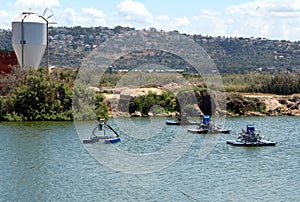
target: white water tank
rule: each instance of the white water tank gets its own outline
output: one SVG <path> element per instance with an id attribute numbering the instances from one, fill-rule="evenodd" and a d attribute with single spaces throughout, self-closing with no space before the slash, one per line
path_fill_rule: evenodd
<path id="1" fill-rule="evenodd" d="M 41 17 L 34 13 L 30 12 L 23 12 L 19 17 L 12 22 L 12 42 L 13 48 L 17 56 L 18 62 L 22 68 L 28 67 L 32 67 L 36 70 L 40 64 L 47 45 L 47 22 Z"/>

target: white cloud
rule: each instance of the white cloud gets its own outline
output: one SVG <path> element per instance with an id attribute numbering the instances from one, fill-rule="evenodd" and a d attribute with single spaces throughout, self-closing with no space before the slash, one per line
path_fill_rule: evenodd
<path id="1" fill-rule="evenodd" d="M 200 10 L 198 15 L 190 16 L 180 16 L 180 15 L 173 17 L 163 14 L 156 16 L 152 15 L 143 4 L 130 0 L 125 0 L 118 5 L 119 12 L 126 20 L 121 23 L 122 26 L 130 26 L 138 29 L 142 26 L 145 28 L 154 27 L 158 29 L 169 30 L 176 30 L 187 33 L 208 35 L 215 36 L 223 36 L 262 37 L 280 39 L 288 36 L 290 37 L 296 35 L 291 27 L 286 25 L 290 21 L 297 16 L 300 8 L 300 5 L 299 1 L 293 0 L 287 0 L 289 4 L 282 4 L 282 2 L 278 0 L 255 0 L 243 4 L 230 6 L 220 11 L 204 9 Z M 299 24 L 296 20 L 294 24 Z"/>
<path id="2" fill-rule="evenodd" d="M 188 17 L 186 16 L 182 17 L 180 19 L 180 17 L 176 19 L 176 25 L 179 27 L 186 26 L 190 24 L 190 21 Z"/>
<path id="3" fill-rule="evenodd" d="M 254 15 L 258 9 L 262 9 L 262 5 L 259 3 L 255 1 L 251 2 L 249 2 L 244 4 L 238 5 L 234 5 L 230 6 L 225 10 L 225 14 L 234 15 Z"/>
<path id="4" fill-rule="evenodd" d="M 300 0 L 286 0 L 283 5 L 282 0 L 255 0 L 243 4 L 230 6 L 222 11 L 201 10 L 198 15 L 189 18 L 191 23 L 185 29 L 189 32 L 207 35 L 218 36 L 222 36 L 263 37 L 273 39 L 282 39 L 299 40 L 300 34 L 298 27 L 300 27 Z"/>
<path id="5" fill-rule="evenodd" d="M 9 13 L 8 12 L 4 10 L 0 10 L 0 19 L 3 20 L 1 19 L 6 19 L 8 17 Z"/>
<path id="6" fill-rule="evenodd" d="M 83 16 L 80 17 L 84 19 L 85 25 L 95 26 L 99 26 L 99 25 L 103 26 L 106 25 L 105 16 L 104 12 L 102 10 L 98 10 L 94 8 L 85 8 L 81 9 L 83 13 Z"/>
<path id="7" fill-rule="evenodd" d="M 206 15 L 213 16 L 217 14 L 217 13 L 218 12 L 205 9 L 202 9 L 201 12 L 201 14 Z"/>
<path id="8" fill-rule="evenodd" d="M 156 16 L 153 23 L 152 23 L 151 27 L 153 27 L 157 29 L 165 29 L 165 25 L 170 23 L 170 19 L 169 16 L 165 15 L 158 15 L 160 16 Z"/>
<path id="9" fill-rule="evenodd" d="M 7 22 L 7 17 L 8 19 L 9 14 L 8 12 L 4 10 L 0 10 L 0 28 L 3 29 L 10 29 L 10 22 Z"/>
<path id="10" fill-rule="evenodd" d="M 100 10 L 98 10 L 94 8 L 83 8 L 79 11 L 77 11 L 71 8 L 65 8 L 63 12 L 62 17 L 60 20 L 59 24 L 63 24 L 63 25 L 67 24 L 69 26 L 81 26 L 85 27 L 100 26 L 106 26 L 105 14 Z"/>
<path id="11" fill-rule="evenodd" d="M 84 14 L 87 14 L 97 18 L 104 18 L 105 15 L 104 15 L 103 11 L 95 9 L 96 8 L 84 8 L 82 9 L 81 9 Z"/>
<path id="12" fill-rule="evenodd" d="M 158 22 L 159 21 L 166 22 L 170 20 L 169 16 L 165 15 L 160 15 L 155 18 Z"/>
<path id="13" fill-rule="evenodd" d="M 222 14 L 220 14 L 216 12 L 209 12 L 209 14 L 201 12 L 199 15 L 194 16 L 190 18 L 190 24 L 186 30 L 187 33 L 191 33 L 204 35 L 219 36 L 223 36 L 227 35 L 227 32 L 226 32 L 228 25 L 232 23 L 232 19 L 222 17 Z"/>
<path id="14" fill-rule="evenodd" d="M 65 8 L 67 9 L 64 9 L 61 20 L 63 21 L 59 22 L 59 24 L 65 24 L 69 26 L 79 26 L 80 24 L 79 25 L 80 14 L 78 14 L 75 10 L 70 8 Z"/>
<path id="15" fill-rule="evenodd" d="M 271 39 L 279 39 L 300 40 L 300 0 L 284 0 L 284 4 L 282 0 L 250 0 L 247 3 L 232 5 L 222 10 L 204 9 L 199 10 L 199 14 L 189 15 L 179 12 L 176 16 L 172 16 L 167 13 L 159 13 L 154 15 L 151 10 L 147 9 L 146 4 L 141 3 L 137 0 L 122 0 L 119 4 L 115 5 L 115 11 L 106 11 L 106 13 L 96 7 L 84 8 L 62 8 L 60 0 L 16 0 L 15 3 L 4 3 L 0 11 L 0 29 L 11 29 L 11 20 L 15 19 L 20 13 L 32 7 L 32 11 L 41 14 L 45 8 L 49 8 L 54 11 L 55 16 L 51 19 L 58 23 L 57 26 L 83 26 L 87 27 L 94 26 L 107 26 L 111 27 L 119 25 L 133 27 L 140 29 L 152 27 L 168 31 L 175 30 L 184 33 L 218 36 L 222 36 L 263 37 Z"/>
<path id="16" fill-rule="evenodd" d="M 4 10 L 0 10 L 0 17 L 7 17 L 8 16 L 8 12 Z"/>
<path id="17" fill-rule="evenodd" d="M 152 15 L 147 9 L 144 4 L 131 0 L 125 0 L 118 4 L 117 7 L 118 8 L 120 14 L 125 17 L 126 20 L 129 21 L 140 23 L 150 23 L 153 21 L 153 17 Z"/>
<path id="18" fill-rule="evenodd" d="M 261 37 L 273 39 L 279 39 L 300 40 L 300 0 L 285 0 L 284 3 L 280 0 L 254 0 L 243 4 L 233 5 L 218 11 L 205 9 L 200 10 L 198 14 L 193 16 L 179 16 L 171 19 L 170 17 L 159 18 L 155 17 L 154 20 L 160 29 L 169 30 L 177 29 L 181 32 L 214 36 L 222 36 Z"/>
<path id="19" fill-rule="evenodd" d="M 298 0 L 285 0 L 284 3 L 280 0 L 263 0 L 265 1 L 258 0 L 254 0 L 256 1 L 249 2 L 244 4 L 231 6 L 226 9 L 226 11 L 230 14 L 249 15 L 269 15 L 280 16 L 280 17 L 284 16 L 288 16 L 293 17 L 300 14 L 300 1 Z"/>
<path id="20" fill-rule="evenodd" d="M 43 9 L 47 8 L 56 7 L 60 6 L 60 4 L 59 0 L 17 0 L 15 4 L 16 7 L 19 8 L 27 9 L 32 8 L 36 8 Z"/>

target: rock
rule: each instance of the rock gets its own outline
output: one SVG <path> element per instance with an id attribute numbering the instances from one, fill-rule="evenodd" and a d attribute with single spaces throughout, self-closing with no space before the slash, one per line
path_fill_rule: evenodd
<path id="1" fill-rule="evenodd" d="M 142 113 L 138 111 L 134 112 L 132 115 L 131 113 L 131 117 L 142 117 Z"/>

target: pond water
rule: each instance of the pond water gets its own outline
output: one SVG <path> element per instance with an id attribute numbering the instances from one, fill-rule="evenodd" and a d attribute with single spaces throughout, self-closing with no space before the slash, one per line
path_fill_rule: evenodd
<path id="1" fill-rule="evenodd" d="M 196 126 L 165 126 L 165 118 L 110 119 L 108 123 L 121 134 L 121 142 L 111 145 L 100 142 L 92 145 L 82 145 L 82 138 L 88 138 L 95 123 L 51 122 L 0 122 L 0 201 L 298 201 L 300 197 L 300 117 L 245 117 L 243 118 L 227 118 L 224 127 L 232 129 L 232 134 L 208 135 L 197 135 L 188 133 L 187 129 Z M 278 142 L 275 147 L 261 147 L 255 148 L 235 147 L 225 143 L 227 139 L 236 139 L 237 133 L 249 123 L 254 123 L 257 129 L 267 138 Z"/>

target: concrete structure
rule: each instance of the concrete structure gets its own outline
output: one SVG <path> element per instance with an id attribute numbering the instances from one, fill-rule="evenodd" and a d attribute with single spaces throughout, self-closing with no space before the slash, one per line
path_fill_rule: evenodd
<path id="1" fill-rule="evenodd" d="M 12 40 L 13 48 L 17 56 L 19 63 L 22 68 L 32 67 L 36 70 L 39 66 L 41 61 L 47 45 L 47 21 L 42 17 L 34 13 L 30 12 L 23 12 L 19 17 L 12 22 L 12 35 L 13 33 Z"/>

